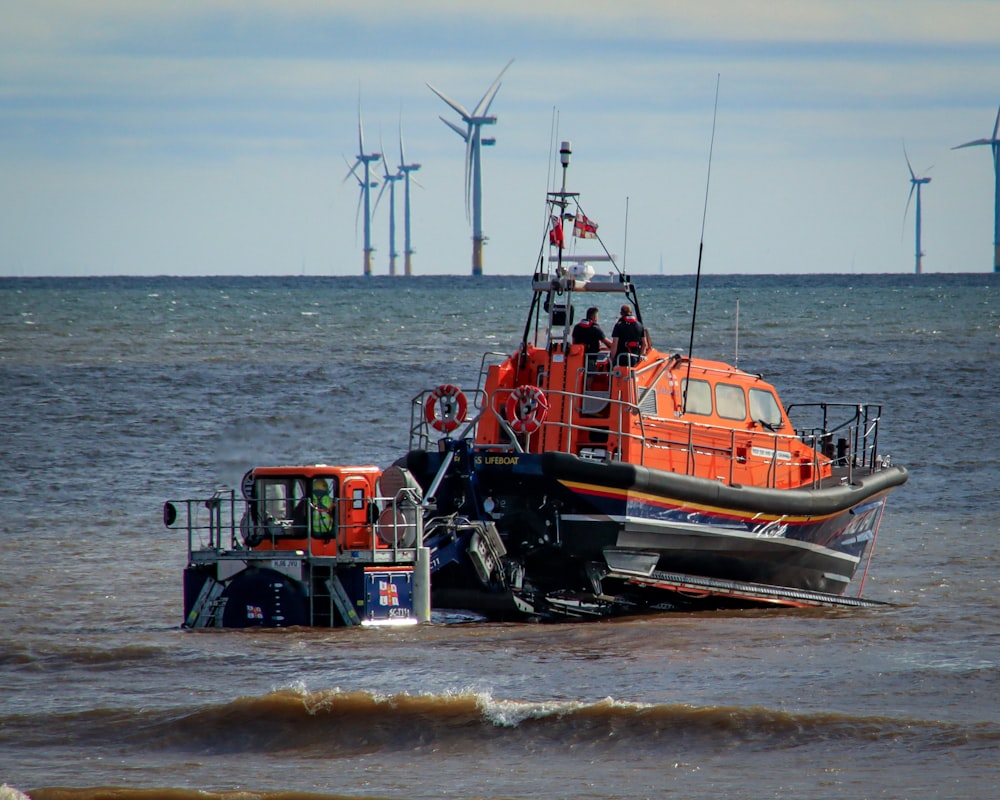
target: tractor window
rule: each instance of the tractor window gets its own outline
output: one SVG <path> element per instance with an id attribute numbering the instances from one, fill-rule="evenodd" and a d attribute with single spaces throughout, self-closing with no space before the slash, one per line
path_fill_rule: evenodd
<path id="1" fill-rule="evenodd" d="M 296 507 L 305 495 L 305 481 L 300 478 L 263 478 L 258 480 L 257 497 L 263 499 L 265 514 L 274 519 L 280 520 L 292 518 Z"/>

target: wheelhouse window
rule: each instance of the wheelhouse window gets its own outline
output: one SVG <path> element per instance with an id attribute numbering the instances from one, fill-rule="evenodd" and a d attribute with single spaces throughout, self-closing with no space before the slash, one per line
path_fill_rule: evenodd
<path id="1" fill-rule="evenodd" d="M 781 409 L 775 396 L 769 391 L 752 387 L 749 391 L 749 398 L 751 417 L 754 421 L 762 422 L 771 427 L 776 427 L 782 425 L 782 418 Z"/>
<path id="2" fill-rule="evenodd" d="M 712 414 L 712 400 L 711 387 L 708 381 L 695 379 L 689 380 L 685 378 L 682 382 L 682 392 L 686 393 L 684 401 L 684 406 L 686 413 L 708 415 Z"/>
<path id="3" fill-rule="evenodd" d="M 718 383 L 715 388 L 715 397 L 717 413 L 721 418 L 739 420 L 746 419 L 747 413 L 746 399 L 742 387 L 732 384 Z"/>

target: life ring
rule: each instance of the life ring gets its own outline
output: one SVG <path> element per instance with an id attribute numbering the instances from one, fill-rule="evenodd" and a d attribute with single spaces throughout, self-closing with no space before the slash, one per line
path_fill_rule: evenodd
<path id="1" fill-rule="evenodd" d="M 425 409 L 425 419 L 435 430 L 447 433 L 457 428 L 466 418 L 467 406 L 467 399 L 464 393 L 456 386 L 449 384 L 443 384 L 435 388 L 431 394 Z M 440 415 L 438 411 L 438 401 L 440 401 Z"/>
<path id="2" fill-rule="evenodd" d="M 516 433 L 532 433 L 540 427 L 544 421 L 549 407 L 544 393 L 537 386 L 529 385 L 522 385 L 512 392 L 506 404 L 506 415 L 512 430 Z"/>

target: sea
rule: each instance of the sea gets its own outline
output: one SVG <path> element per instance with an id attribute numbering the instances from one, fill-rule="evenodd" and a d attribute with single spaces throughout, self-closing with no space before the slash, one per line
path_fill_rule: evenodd
<path id="1" fill-rule="evenodd" d="M 426 798 L 639 800 L 643 798 L 993 798 L 1000 778 L 1000 274 L 702 276 L 655 275 L 635 276 L 642 315 L 657 348 L 735 362 L 775 384 L 785 404 L 814 401 L 882 403 L 879 454 L 909 468 L 910 481 L 891 495 L 862 593 L 886 605 L 863 609 L 679 612 L 581 623 L 493 623 L 459 610 L 435 610 L 430 623 L 406 628 L 187 630 L 181 627 L 186 535 L 162 525 L 162 504 L 234 486 L 253 465 L 324 463 L 389 465 L 408 448 L 412 397 L 443 382 L 474 388 L 484 353 L 512 352 L 525 329 L 531 275 L 481 277 L 129 277 L 0 278 L 0 797 L 51 800 Z M 610 328 L 616 309 L 608 299 L 600 318 Z"/>

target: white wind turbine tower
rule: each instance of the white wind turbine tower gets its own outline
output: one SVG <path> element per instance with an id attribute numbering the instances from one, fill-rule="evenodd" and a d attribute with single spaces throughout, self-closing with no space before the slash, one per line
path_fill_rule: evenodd
<path id="1" fill-rule="evenodd" d="M 399 173 L 404 177 L 404 274 L 408 276 L 412 275 L 412 258 L 413 250 L 411 244 L 411 173 L 420 169 L 421 163 L 407 163 L 404 153 L 402 129 L 400 120 L 399 138 L 400 146 L 400 162 L 398 167 Z M 415 177 L 412 182 L 417 183 Z"/>
<path id="2" fill-rule="evenodd" d="M 377 208 L 387 186 L 389 190 L 389 276 L 396 276 L 396 260 L 398 255 L 395 244 L 395 182 L 404 178 L 402 171 L 390 174 L 388 169 L 387 160 L 383 157 L 383 183 L 376 199 L 375 208 Z M 384 153 L 384 143 L 380 143 Z"/>
<path id="3" fill-rule="evenodd" d="M 971 141 L 952 148 L 957 149 L 981 145 L 991 146 L 994 168 L 994 272 L 1000 273 L 1000 108 L 998 110 L 992 138 L 983 138 Z"/>
<path id="4" fill-rule="evenodd" d="M 363 204 L 364 212 L 364 254 L 363 275 L 368 276 L 372 275 L 371 216 L 370 189 L 379 185 L 371 180 L 370 167 L 373 162 L 379 161 L 382 157 L 381 153 L 365 153 L 361 111 L 361 101 L 359 92 L 358 111 L 358 134 L 359 152 L 344 181 L 353 176 L 358 182 L 360 191 L 356 221 Z M 358 175 L 357 170 L 359 165 L 363 165 L 363 178 Z"/>
<path id="5" fill-rule="evenodd" d="M 495 138 L 482 138 L 482 126 L 496 124 L 497 117 L 488 115 L 489 108 L 500 86 L 501 77 L 513 62 L 513 58 L 502 70 L 471 113 L 428 83 L 430 89 L 460 115 L 466 127 L 462 127 L 442 117 L 440 119 L 466 141 L 465 183 L 466 187 L 466 211 L 468 216 L 471 201 L 473 234 L 472 275 L 477 276 L 482 275 L 482 249 L 484 238 L 482 231 L 482 186 L 481 147 L 485 145 L 495 145 Z"/>
<path id="6" fill-rule="evenodd" d="M 915 190 L 916 194 L 915 219 L 915 274 L 922 274 L 922 259 L 924 255 L 922 248 L 922 218 L 921 187 L 931 182 L 931 178 L 926 176 L 918 177 L 913 170 L 904 146 L 904 155 L 911 178 L 911 188 L 904 214 L 904 223 L 911 202 Z"/>

